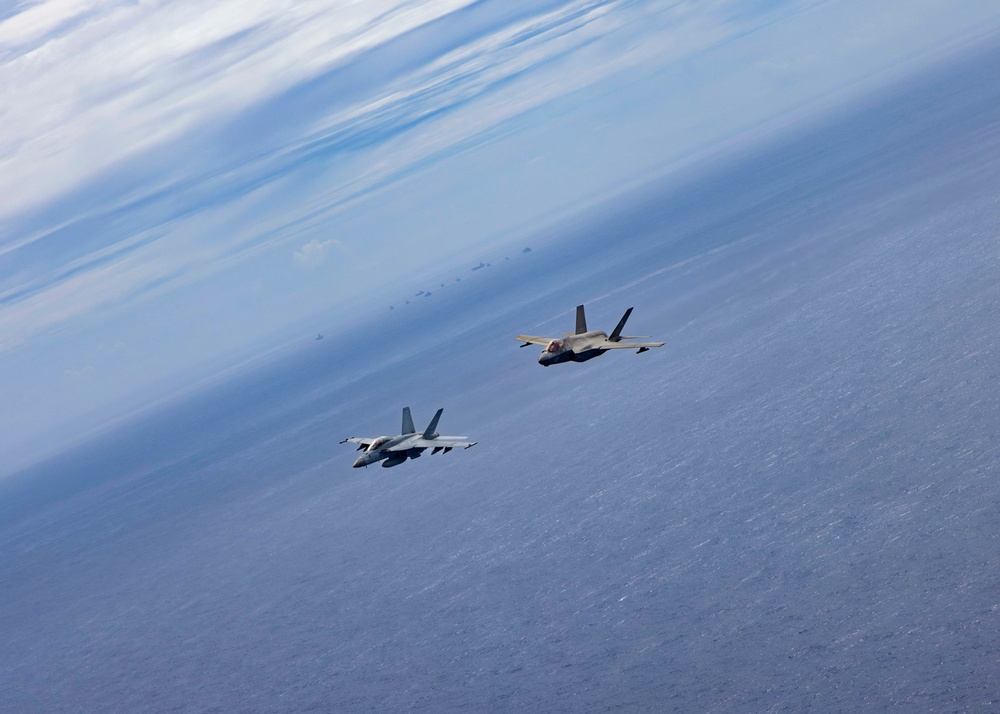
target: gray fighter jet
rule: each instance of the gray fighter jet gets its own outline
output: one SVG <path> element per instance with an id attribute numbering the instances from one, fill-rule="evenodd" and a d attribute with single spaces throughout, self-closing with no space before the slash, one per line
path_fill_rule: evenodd
<path id="1" fill-rule="evenodd" d="M 576 333 L 564 333 L 564 338 L 553 338 L 524 335 L 517 335 L 515 339 L 524 342 L 520 347 L 526 347 L 533 344 L 546 345 L 538 360 L 539 364 L 546 366 L 570 361 L 584 362 L 600 355 L 609 350 L 618 349 L 637 349 L 637 353 L 645 352 L 651 348 L 664 346 L 664 342 L 632 343 L 621 342 L 625 339 L 639 339 L 647 336 L 622 336 L 621 332 L 633 309 L 629 308 L 610 335 L 602 331 L 587 331 L 583 304 L 576 307 Z"/>
<path id="2" fill-rule="evenodd" d="M 470 448 L 479 442 L 468 441 L 466 436 L 441 436 L 435 431 L 444 409 L 439 409 L 423 433 L 416 433 L 409 407 L 404 407 L 402 411 L 402 434 L 394 437 L 382 436 L 375 438 L 349 437 L 339 443 L 359 443 L 358 450 L 364 450 L 363 454 L 357 458 L 353 465 L 356 468 L 383 461 L 382 467 L 391 467 L 401 464 L 408 458 L 413 459 L 418 458 L 425 449 L 432 448 L 432 455 L 442 451 L 446 453 L 457 447 Z"/>

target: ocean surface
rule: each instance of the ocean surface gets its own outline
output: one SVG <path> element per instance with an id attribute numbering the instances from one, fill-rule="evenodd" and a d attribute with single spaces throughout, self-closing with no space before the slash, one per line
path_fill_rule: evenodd
<path id="1" fill-rule="evenodd" d="M 360 712 L 366 711 L 991 712 L 1000 708 L 1000 53 L 993 50 L 929 72 L 844 112 L 621 198 L 522 245 L 471 278 L 416 299 L 347 334 L 334 334 L 173 403 L 0 482 L 0 710 L 14 712 Z M 647 354 L 612 353 L 587 363 L 541 368 L 536 347 L 519 349 L 513 335 L 571 331 L 578 303 L 586 303 L 590 328 L 610 330 L 627 307 L 636 306 L 626 331 L 668 342 Z M 411 406 L 419 429 L 442 406 L 441 433 L 471 436 L 479 446 L 386 468 L 351 469 L 355 452 L 342 438 L 399 433 L 401 407 Z"/>

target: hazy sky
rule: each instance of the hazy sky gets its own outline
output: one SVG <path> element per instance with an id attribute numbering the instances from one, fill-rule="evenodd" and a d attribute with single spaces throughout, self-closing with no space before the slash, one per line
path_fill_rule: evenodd
<path id="1" fill-rule="evenodd" d="M 76 432 L 240 354 L 245 356 L 378 305 L 382 310 L 418 277 L 475 263 L 489 246 L 524 235 L 582 206 L 665 171 L 722 142 L 737 144 L 820 111 L 829 111 L 937 54 L 973 45 L 1000 29 L 1000 8 L 994 0 L 759 0 L 602 1 L 572 0 L 328 0 L 324 1 L 50 0 L 0 4 L 0 412 L 0 459 L 13 463 L 53 434 L 53 449 Z"/>

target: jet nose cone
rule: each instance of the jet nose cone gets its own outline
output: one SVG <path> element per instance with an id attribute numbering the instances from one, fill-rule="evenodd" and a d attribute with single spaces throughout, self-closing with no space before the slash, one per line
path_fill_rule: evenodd
<path id="1" fill-rule="evenodd" d="M 364 457 L 360 455 L 356 460 L 353 465 L 354 469 L 355 468 L 361 467 L 365 465 Z"/>

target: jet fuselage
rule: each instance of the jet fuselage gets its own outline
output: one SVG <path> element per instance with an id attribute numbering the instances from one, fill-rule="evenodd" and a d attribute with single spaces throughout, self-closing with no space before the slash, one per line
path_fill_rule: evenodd
<path id="1" fill-rule="evenodd" d="M 413 448 L 403 451 L 390 451 L 389 449 L 406 441 L 420 438 L 420 434 L 408 434 L 394 437 L 380 437 L 374 441 L 354 463 L 353 467 L 358 468 L 385 460 L 384 467 L 391 467 L 402 463 L 408 458 L 418 458 L 424 449 L 420 448 Z"/>
<path id="2" fill-rule="evenodd" d="M 590 331 L 583 333 L 552 340 L 546 347 L 538 358 L 538 363 L 544 366 L 548 366 L 571 361 L 578 362 L 584 362 L 604 354 L 607 350 L 596 346 L 607 340 L 607 334 L 602 331 Z"/>

